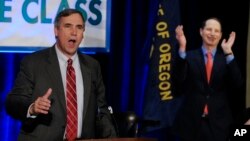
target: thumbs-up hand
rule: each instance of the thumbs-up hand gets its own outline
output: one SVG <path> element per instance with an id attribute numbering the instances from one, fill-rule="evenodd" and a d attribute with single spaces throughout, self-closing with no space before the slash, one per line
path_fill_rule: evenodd
<path id="1" fill-rule="evenodd" d="M 52 93 L 52 89 L 50 87 L 45 94 L 41 97 L 38 97 L 35 101 L 31 106 L 29 110 L 29 113 L 32 115 L 44 114 L 48 114 L 48 112 L 51 106 L 51 101 L 48 99 L 49 97 Z"/>

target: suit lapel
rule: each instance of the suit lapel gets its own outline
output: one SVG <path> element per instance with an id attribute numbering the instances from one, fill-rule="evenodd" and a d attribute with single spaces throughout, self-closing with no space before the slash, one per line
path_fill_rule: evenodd
<path id="1" fill-rule="evenodd" d="M 199 57 L 197 58 L 198 64 L 198 68 L 200 68 L 200 72 L 203 80 L 206 82 L 207 82 L 206 67 L 206 66 L 203 54 L 202 50 L 200 49 L 197 53 L 196 57 L 197 56 Z"/>
<path id="2" fill-rule="evenodd" d="M 87 110 L 85 109 L 88 109 L 88 104 L 91 92 L 91 72 L 86 63 L 86 59 L 85 61 L 84 56 L 79 53 L 78 55 L 79 55 L 80 68 L 81 68 L 82 75 L 84 87 L 84 105 L 83 116 L 83 120 L 84 120 L 86 113 Z"/>
<path id="3" fill-rule="evenodd" d="M 47 70 L 49 75 L 50 75 L 51 80 L 54 87 L 54 89 L 52 90 L 55 95 L 56 99 L 59 99 L 59 102 L 62 107 L 64 113 L 66 116 L 66 109 L 65 94 L 62 81 L 61 73 L 57 56 L 55 49 L 55 46 L 53 46 L 50 50 L 48 58 L 48 65 L 46 67 Z"/>
<path id="4" fill-rule="evenodd" d="M 212 84 L 213 78 L 217 78 L 215 76 L 217 75 L 221 68 L 222 64 L 221 63 L 222 61 L 220 60 L 224 60 L 224 55 L 220 55 L 219 51 L 217 49 L 217 51 L 214 57 L 213 66 L 211 76 L 211 82 Z"/>

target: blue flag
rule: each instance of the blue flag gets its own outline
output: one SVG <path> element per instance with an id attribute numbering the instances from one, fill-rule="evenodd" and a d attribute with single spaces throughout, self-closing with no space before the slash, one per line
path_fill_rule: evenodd
<path id="1" fill-rule="evenodd" d="M 173 123 L 176 113 L 181 102 L 181 99 L 174 97 L 174 86 L 172 82 L 173 64 L 177 49 L 177 41 L 175 37 L 175 29 L 180 22 L 179 0 L 160 0 L 158 5 L 157 12 L 155 9 L 151 12 L 155 12 L 156 16 L 154 26 L 155 27 L 151 28 L 153 32 L 149 31 L 151 35 L 150 35 L 148 43 L 145 45 L 151 48 L 149 58 L 150 56 L 148 67 L 148 75 L 145 90 L 143 110 L 143 119 L 148 120 L 159 121 L 160 124 L 157 126 L 147 127 L 146 131 L 158 130 L 157 129 L 170 127 Z"/>

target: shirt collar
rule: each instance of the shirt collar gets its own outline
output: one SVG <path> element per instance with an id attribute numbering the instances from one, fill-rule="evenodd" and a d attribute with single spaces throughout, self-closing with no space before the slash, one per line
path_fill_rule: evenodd
<path id="1" fill-rule="evenodd" d="M 202 46 L 202 50 L 204 57 L 206 55 L 208 51 L 207 50 L 204 46 Z M 212 56 L 215 56 L 216 50 L 217 52 L 217 48 L 214 48 L 211 53 L 212 53 Z"/>
<path id="2" fill-rule="evenodd" d="M 55 45 L 57 55 L 58 55 L 59 60 L 64 61 L 62 62 L 67 62 L 67 61 L 69 58 L 61 52 L 61 50 L 57 47 L 59 46 Z M 77 53 L 76 53 L 70 58 L 74 61 L 73 62 L 74 64 L 76 57 L 77 59 Z"/>

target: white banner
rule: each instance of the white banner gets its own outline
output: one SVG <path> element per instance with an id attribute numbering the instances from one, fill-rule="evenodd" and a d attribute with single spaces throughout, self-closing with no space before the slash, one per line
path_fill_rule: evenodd
<path id="1" fill-rule="evenodd" d="M 0 0 L 0 52 L 9 52 L 13 51 L 16 52 L 35 51 L 39 49 L 47 47 L 51 47 L 55 42 L 54 31 L 54 20 L 57 13 L 66 8 L 73 8 L 77 9 L 81 11 L 86 20 L 86 29 L 84 35 L 84 41 L 80 44 L 80 48 L 87 49 L 91 51 L 109 51 L 109 44 L 110 14 L 111 4 L 110 0 Z"/>

